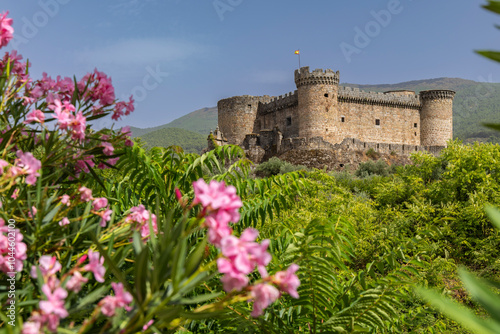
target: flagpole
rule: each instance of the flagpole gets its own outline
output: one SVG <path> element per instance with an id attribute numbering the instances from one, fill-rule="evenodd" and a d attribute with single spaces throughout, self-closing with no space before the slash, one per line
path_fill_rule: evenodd
<path id="1" fill-rule="evenodd" d="M 299 60 L 299 71 L 301 67 L 300 64 L 300 51 L 298 55 L 299 57 L 298 56 Z"/>

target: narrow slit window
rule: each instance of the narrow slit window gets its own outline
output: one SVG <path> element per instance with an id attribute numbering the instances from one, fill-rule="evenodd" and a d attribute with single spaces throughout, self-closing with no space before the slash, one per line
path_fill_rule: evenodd
<path id="1" fill-rule="evenodd" d="M 418 126 L 418 124 L 416 123 L 414 123 L 414 128 L 417 128 Z"/>
<path id="2" fill-rule="evenodd" d="M 341 118 L 341 122 L 344 123 L 345 122 L 345 118 L 343 115 Z"/>
<path id="3" fill-rule="evenodd" d="M 286 120 L 286 124 L 287 126 L 291 126 L 292 124 L 292 118 L 291 117 L 287 117 Z"/>
<path id="4" fill-rule="evenodd" d="M 376 119 L 375 121 L 375 125 L 378 126 L 380 126 L 380 119 Z"/>

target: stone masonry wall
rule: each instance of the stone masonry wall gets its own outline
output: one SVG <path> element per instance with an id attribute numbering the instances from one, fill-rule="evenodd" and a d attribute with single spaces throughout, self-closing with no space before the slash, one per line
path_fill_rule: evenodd
<path id="1" fill-rule="evenodd" d="M 424 145 L 445 146 L 447 141 L 452 138 L 452 110 L 453 98 L 456 92 L 444 90 L 438 91 L 427 91 L 421 92 L 422 108 L 421 114 L 420 114 L 422 126 L 421 132 L 422 132 L 421 144 Z"/>
<path id="2" fill-rule="evenodd" d="M 384 106 L 372 104 L 364 104 L 347 102 L 339 103 L 339 116 L 336 121 L 338 134 L 338 138 L 344 139 L 349 137 L 358 139 L 367 142 L 420 145 L 420 113 L 418 109 L 414 108 L 404 108 L 393 106 Z"/>
<path id="3" fill-rule="evenodd" d="M 257 115 L 258 106 L 262 103 L 267 103 L 273 99 L 269 96 L 253 96 L 245 95 L 243 96 L 238 96 L 225 99 L 219 101 L 217 106 L 218 108 L 218 124 L 220 129 L 226 138 L 229 144 L 242 145 L 244 139 L 246 134 L 252 133 Z"/>

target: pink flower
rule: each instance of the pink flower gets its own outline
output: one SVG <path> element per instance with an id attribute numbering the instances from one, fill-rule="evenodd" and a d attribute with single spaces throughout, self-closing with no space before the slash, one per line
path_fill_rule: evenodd
<path id="1" fill-rule="evenodd" d="M 19 190 L 20 189 L 16 188 L 11 196 L 11 198 L 16 199 L 17 199 L 17 198 L 19 194 Z"/>
<path id="2" fill-rule="evenodd" d="M 6 225 L 5 227 L 5 222 L 2 218 L 0 221 L 0 271 L 7 273 L 10 272 L 18 272 L 22 271 L 23 267 L 23 262 L 27 257 L 27 253 L 26 255 L 27 248 L 26 244 L 22 242 L 23 236 L 19 229 L 16 229 L 12 232 L 15 232 L 15 238 L 13 241 L 7 237 L 12 237 L 12 233 Z M 16 243 L 15 244 L 13 249 L 16 251 L 12 252 L 12 247 L 10 247 L 12 242 Z M 11 257 L 13 253 L 14 263 L 10 261 L 12 261 Z"/>
<path id="3" fill-rule="evenodd" d="M 69 225 L 70 223 L 69 219 L 66 217 L 64 217 L 59 223 L 60 227 L 61 226 Z"/>
<path id="4" fill-rule="evenodd" d="M 76 115 L 76 116 L 71 115 L 69 116 L 70 120 L 69 124 L 71 128 L 71 132 L 73 140 L 74 139 L 78 139 L 81 141 L 86 138 L 85 137 L 86 123 L 86 119 L 83 115 L 81 111 L 79 111 Z"/>
<path id="5" fill-rule="evenodd" d="M 87 283 L 88 279 L 82 276 L 80 272 L 78 271 L 77 270 L 66 284 L 66 289 L 77 293 L 81 290 L 82 284 Z"/>
<path id="6" fill-rule="evenodd" d="M 27 124 L 35 122 L 44 123 L 45 118 L 45 114 L 40 110 L 35 110 L 28 114 L 24 123 Z"/>
<path id="7" fill-rule="evenodd" d="M 254 301 L 253 309 L 251 314 L 253 317 L 257 317 L 263 314 L 263 310 L 268 307 L 268 306 L 279 298 L 280 294 L 278 290 L 273 286 L 268 284 L 259 284 L 255 286 L 252 290 L 251 295 Z"/>
<path id="8" fill-rule="evenodd" d="M 221 222 L 221 220 L 216 220 L 214 217 L 210 216 L 206 218 L 205 225 L 208 229 L 208 241 L 214 245 L 219 248 L 221 247 L 221 241 L 226 237 L 231 235 L 232 230 L 227 223 Z"/>
<path id="9" fill-rule="evenodd" d="M 45 284 L 42 287 L 42 292 L 47 296 L 47 301 L 40 301 L 39 306 L 42 311 L 47 314 L 54 314 L 60 318 L 64 318 L 68 316 L 68 312 L 64 307 L 64 300 L 67 296 L 67 291 L 61 288 L 56 288 L 53 292 L 47 284 Z"/>
<path id="10" fill-rule="evenodd" d="M 91 168 L 95 166 L 95 164 L 93 160 L 94 156 L 93 155 L 83 156 L 83 160 L 80 160 L 76 161 L 76 165 L 75 168 L 77 172 L 81 172 L 82 171 L 86 173 L 88 173 L 90 172 L 89 167 L 91 167 Z"/>
<path id="11" fill-rule="evenodd" d="M 8 166 L 10 164 L 4 160 L 0 159 L 0 175 L 2 175 L 4 171 L 4 168 Z"/>
<path id="12" fill-rule="evenodd" d="M 219 213 L 225 213 L 222 215 L 217 215 L 217 220 L 222 218 L 228 222 L 237 222 L 240 218 L 238 210 L 242 207 L 242 203 L 236 192 L 236 188 L 233 186 L 228 186 L 226 187 L 224 182 L 218 182 L 213 180 L 207 185 L 203 179 L 200 179 L 193 184 L 195 195 L 194 204 L 201 203 L 203 207 L 207 209 L 209 215 L 214 211 L 224 211 Z"/>
<path id="13" fill-rule="evenodd" d="M 70 196 L 66 194 L 64 194 L 61 199 L 61 203 L 64 205 L 70 206 Z"/>
<path id="14" fill-rule="evenodd" d="M 247 274 L 251 273 L 254 269 L 256 265 L 263 267 L 267 265 L 271 261 L 272 257 L 266 250 L 270 241 L 266 240 L 261 244 L 254 242 L 258 235 L 258 230 L 248 228 L 244 231 L 239 239 L 234 236 L 225 237 L 221 242 L 221 246 L 222 254 L 228 258 L 232 262 L 234 266 L 240 273 Z"/>
<path id="15" fill-rule="evenodd" d="M 29 218 L 33 218 L 37 213 L 37 211 L 36 207 L 32 206 L 31 210 L 28 212 L 28 216 Z"/>
<path id="16" fill-rule="evenodd" d="M 61 270 L 62 267 L 55 256 L 52 257 L 47 255 L 42 255 L 39 260 L 39 264 L 38 268 L 39 268 L 43 276 L 45 277 L 53 275 Z M 37 278 L 37 270 L 36 266 L 32 266 L 31 271 L 31 275 L 33 278 Z"/>
<path id="17" fill-rule="evenodd" d="M 8 11 L 0 15 L 0 48 L 6 46 L 13 37 L 13 34 L 14 30 L 12 27 L 13 20 L 10 18 L 5 17 L 7 16 L 9 12 Z"/>
<path id="18" fill-rule="evenodd" d="M 230 292 L 234 290 L 236 291 L 240 291 L 248 285 L 249 281 L 248 277 L 246 275 L 239 272 L 230 261 L 224 258 L 218 258 L 217 263 L 219 272 L 226 274 L 221 278 L 221 282 L 223 283 L 223 287 L 226 292 Z"/>
<path id="19" fill-rule="evenodd" d="M 93 208 L 96 212 L 97 211 L 107 206 L 108 205 L 108 201 L 107 198 L 101 197 L 102 198 L 98 198 L 94 199 L 93 204 Z"/>
<path id="20" fill-rule="evenodd" d="M 154 322 L 154 321 L 152 318 L 148 323 L 143 326 L 143 329 L 144 331 L 148 329 Z"/>
<path id="21" fill-rule="evenodd" d="M 102 142 L 101 146 L 104 147 L 103 151 L 104 155 L 105 155 L 109 156 L 113 154 L 114 148 L 112 144 L 108 142 Z"/>
<path id="22" fill-rule="evenodd" d="M 89 260 L 89 264 L 83 267 L 83 270 L 88 271 L 92 271 L 97 282 L 103 283 L 104 281 L 104 277 L 106 270 L 103 265 L 104 261 L 104 257 L 100 256 L 99 252 L 95 252 L 91 250 L 89 250 L 88 255 Z"/>
<path id="23" fill-rule="evenodd" d="M 124 291 L 122 283 L 111 283 L 115 293 L 115 296 L 107 296 L 99 302 L 99 306 L 101 306 L 101 312 L 105 315 L 109 317 L 114 316 L 116 308 L 125 308 L 126 310 L 130 310 L 129 304 L 132 302 L 133 298 L 130 293 Z"/>
<path id="24" fill-rule="evenodd" d="M 181 202 L 182 202 L 182 195 L 181 191 L 177 188 L 175 188 L 175 195 L 178 201 Z"/>
<path id="25" fill-rule="evenodd" d="M 56 332 L 59 325 L 59 316 L 58 316 L 55 314 L 44 314 L 42 317 L 43 321 L 47 324 L 47 328 L 52 332 Z"/>
<path id="26" fill-rule="evenodd" d="M 63 108 L 60 100 L 59 99 L 55 99 L 53 104 L 49 106 L 49 109 L 54 110 L 54 114 L 53 115 L 58 121 L 59 126 L 61 130 L 63 130 L 67 129 L 71 121 L 70 116 L 72 116 L 67 109 L 61 109 Z M 49 98 L 46 99 L 49 100 Z"/>
<path id="27" fill-rule="evenodd" d="M 103 227 L 107 226 L 106 225 L 106 222 L 108 222 L 111 220 L 111 216 L 113 212 L 112 210 L 109 209 L 99 212 L 99 214 L 101 218 L 100 226 Z"/>
<path id="28" fill-rule="evenodd" d="M 113 166 L 118 162 L 119 158 L 120 157 L 116 157 L 116 158 L 109 159 L 106 161 L 109 165 Z"/>
<path id="29" fill-rule="evenodd" d="M 21 332 L 21 334 L 43 334 L 42 330 L 41 332 L 42 326 L 43 325 L 39 322 L 24 322 L 23 324 L 23 328 Z"/>
<path id="30" fill-rule="evenodd" d="M 91 200 L 92 198 L 92 190 L 87 188 L 83 186 L 78 189 L 81 195 L 81 200 L 85 202 L 87 202 Z"/>
<path id="31" fill-rule="evenodd" d="M 156 215 L 152 214 L 141 204 L 141 205 L 134 207 L 130 208 L 131 213 L 127 216 L 126 221 L 129 222 L 134 222 L 138 223 L 138 229 L 140 229 L 141 235 L 144 238 L 150 237 L 149 222 L 151 216 L 151 221 L 154 233 L 158 234 L 157 219 Z"/>
<path id="32" fill-rule="evenodd" d="M 37 177 L 41 175 L 37 171 L 41 169 L 41 162 L 35 158 L 33 156 L 30 152 L 23 153 L 20 149 L 16 152 L 17 158 L 17 166 L 22 169 L 23 173 L 28 175 L 26 178 L 25 183 L 31 185 L 35 184 Z"/>
<path id="33" fill-rule="evenodd" d="M 287 293 L 291 296 L 295 298 L 299 298 L 297 291 L 297 289 L 300 285 L 300 281 L 294 273 L 299 269 L 299 265 L 293 264 L 285 271 L 277 272 L 274 276 L 273 282 L 278 285 L 280 290 Z"/>

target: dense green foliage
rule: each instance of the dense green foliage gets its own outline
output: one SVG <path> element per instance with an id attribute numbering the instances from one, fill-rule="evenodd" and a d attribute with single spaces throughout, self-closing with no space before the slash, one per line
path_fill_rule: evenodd
<path id="1" fill-rule="evenodd" d="M 255 171 L 257 175 L 267 177 L 280 174 L 283 174 L 295 171 L 303 170 L 307 170 L 307 167 L 300 165 L 294 165 L 288 162 L 280 160 L 278 157 L 273 157 L 269 159 L 269 160 L 258 165 Z"/>

